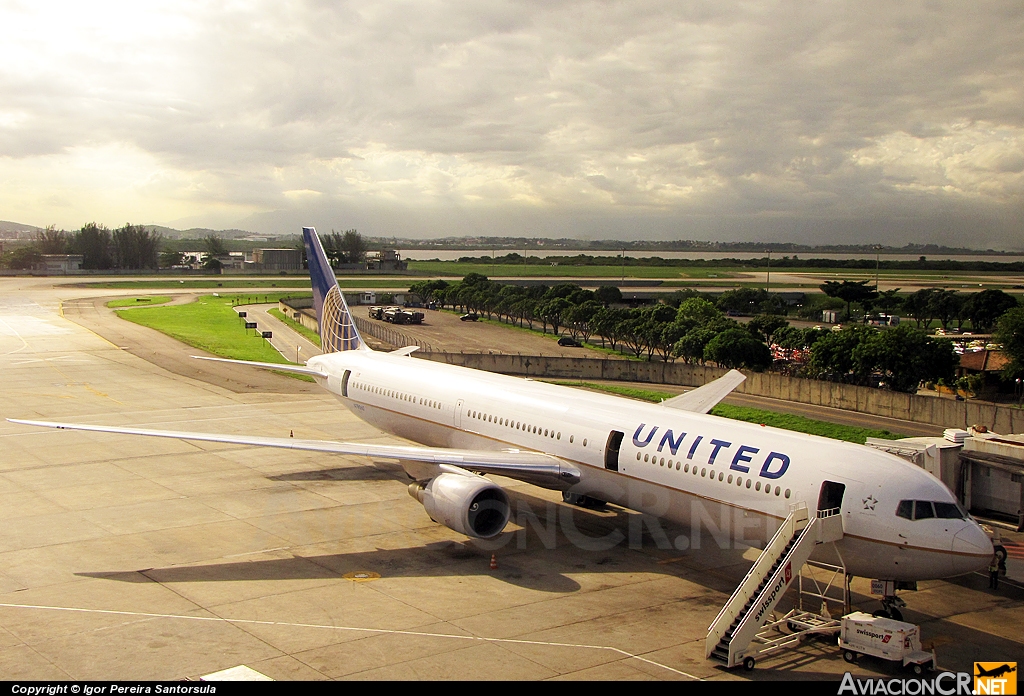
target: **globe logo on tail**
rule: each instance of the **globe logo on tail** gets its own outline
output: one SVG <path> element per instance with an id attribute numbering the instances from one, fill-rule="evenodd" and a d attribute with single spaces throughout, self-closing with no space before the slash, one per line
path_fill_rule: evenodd
<path id="1" fill-rule="evenodd" d="M 324 299 L 321 322 L 321 340 L 323 352 L 327 353 L 354 350 L 360 348 L 360 339 L 339 288 L 336 284 L 329 290 Z"/>

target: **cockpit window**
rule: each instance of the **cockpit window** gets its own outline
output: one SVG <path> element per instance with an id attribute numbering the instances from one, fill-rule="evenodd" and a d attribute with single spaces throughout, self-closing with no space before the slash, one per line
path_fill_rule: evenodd
<path id="1" fill-rule="evenodd" d="M 936 517 L 944 519 L 963 519 L 964 517 L 962 511 L 958 505 L 954 503 L 940 502 L 933 502 L 934 506 Z"/>
<path id="2" fill-rule="evenodd" d="M 963 508 L 956 503 L 931 501 L 922 501 L 902 500 L 897 506 L 896 516 L 910 520 L 916 520 L 937 518 L 942 519 L 966 519 L 967 515 Z"/>
<path id="3" fill-rule="evenodd" d="M 915 501 L 915 510 L 914 519 L 916 520 L 933 518 L 935 516 L 931 501 Z"/>

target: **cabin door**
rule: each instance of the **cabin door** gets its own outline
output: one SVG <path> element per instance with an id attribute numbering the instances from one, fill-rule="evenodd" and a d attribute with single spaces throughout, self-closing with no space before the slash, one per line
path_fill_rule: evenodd
<path id="1" fill-rule="evenodd" d="M 829 481 L 824 481 L 821 486 L 817 508 L 819 512 L 827 510 L 837 510 L 842 507 L 843 498 L 845 491 L 845 484 Z"/>
<path id="2" fill-rule="evenodd" d="M 618 431 L 611 431 L 606 442 L 605 455 L 605 469 L 613 471 L 619 471 L 619 450 L 625 433 Z"/>

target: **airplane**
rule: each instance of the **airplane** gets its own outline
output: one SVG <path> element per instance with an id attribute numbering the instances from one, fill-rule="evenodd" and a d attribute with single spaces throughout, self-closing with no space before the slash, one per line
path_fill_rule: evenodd
<path id="1" fill-rule="evenodd" d="M 1005 674 L 1011 673 L 1016 671 L 1016 667 L 1011 667 L 1010 664 L 1004 664 L 991 670 L 987 670 L 976 663 L 975 665 L 977 672 L 974 676 L 979 677 L 1000 677 Z"/>
<path id="2" fill-rule="evenodd" d="M 657 405 L 410 357 L 416 346 L 386 352 L 371 350 L 359 333 L 314 228 L 302 228 L 323 352 L 302 366 L 202 358 L 309 375 L 360 419 L 417 445 L 382 445 L 175 431 L 8 419 L 33 426 L 275 447 L 398 460 L 411 479 L 410 492 L 433 520 L 471 538 L 492 539 L 503 532 L 512 513 L 508 494 L 485 475 L 499 475 L 563 493 L 564 501 L 588 506 L 607 502 L 691 527 L 694 523 L 729 532 L 737 543 L 766 544 L 796 505 L 842 515 L 842 538 L 835 543 L 849 575 L 892 581 L 886 585 L 956 576 L 985 568 L 994 553 L 990 539 L 937 478 L 899 457 L 864 446 L 712 416 L 707 412 L 746 378 L 735 370 L 708 384 Z M 900 619 L 898 608 L 904 604 L 892 593 L 883 598 L 884 614 Z"/>

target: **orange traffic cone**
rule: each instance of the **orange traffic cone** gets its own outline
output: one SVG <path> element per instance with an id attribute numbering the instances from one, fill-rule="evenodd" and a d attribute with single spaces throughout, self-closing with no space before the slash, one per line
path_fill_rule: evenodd
<path id="1" fill-rule="evenodd" d="M 495 554 L 492 554 L 489 567 L 490 567 L 490 570 L 496 570 L 498 567 L 497 563 L 496 556 Z"/>

